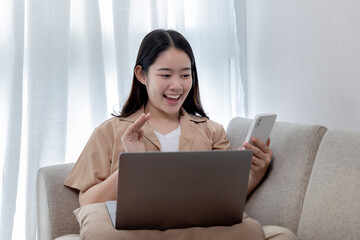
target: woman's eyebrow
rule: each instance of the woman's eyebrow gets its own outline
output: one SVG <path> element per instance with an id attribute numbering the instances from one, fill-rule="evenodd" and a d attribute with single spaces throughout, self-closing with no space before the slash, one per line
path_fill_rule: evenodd
<path id="1" fill-rule="evenodd" d="M 161 68 L 157 69 L 157 71 L 172 71 L 172 69 L 168 68 Z"/>
<path id="2" fill-rule="evenodd" d="M 169 68 L 161 68 L 157 69 L 157 71 L 173 71 L 173 69 Z M 189 67 L 185 67 L 187 68 L 182 68 L 181 71 L 187 71 L 192 69 Z"/>

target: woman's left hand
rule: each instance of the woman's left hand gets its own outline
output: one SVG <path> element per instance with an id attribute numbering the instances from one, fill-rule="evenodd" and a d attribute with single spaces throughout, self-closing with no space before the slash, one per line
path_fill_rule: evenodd
<path id="1" fill-rule="evenodd" d="M 269 138 L 266 144 L 255 137 L 251 139 L 252 144 L 245 142 L 243 145 L 244 148 L 253 152 L 252 162 L 250 172 L 248 186 L 248 190 L 247 194 L 249 195 L 254 188 L 258 185 L 263 178 L 270 164 L 273 153 L 271 149 L 269 147 L 270 143 L 270 139 Z"/>

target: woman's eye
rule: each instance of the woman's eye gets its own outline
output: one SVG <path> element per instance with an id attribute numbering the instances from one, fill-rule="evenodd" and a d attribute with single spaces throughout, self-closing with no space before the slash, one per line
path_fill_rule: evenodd
<path id="1" fill-rule="evenodd" d="M 186 74 L 181 76 L 184 78 L 189 78 L 190 76 L 190 74 Z"/>
<path id="2" fill-rule="evenodd" d="M 171 76 L 167 74 L 163 74 L 165 75 L 160 75 L 165 78 L 170 78 Z"/>

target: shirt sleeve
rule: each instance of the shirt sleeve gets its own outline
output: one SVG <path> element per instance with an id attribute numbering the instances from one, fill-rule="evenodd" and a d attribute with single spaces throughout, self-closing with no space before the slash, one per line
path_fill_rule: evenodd
<path id="1" fill-rule="evenodd" d="M 96 128 L 92 134 L 74 167 L 65 180 L 64 185 L 84 192 L 91 187 L 105 180 L 110 175 L 111 163 L 112 149 L 112 145 L 109 141 L 109 138 L 104 135 L 99 128 Z"/>
<path id="2" fill-rule="evenodd" d="M 230 150 L 230 143 L 228 139 L 225 131 L 222 125 L 218 123 L 211 121 L 209 121 L 210 123 L 208 127 L 211 129 L 212 133 L 212 150 Z"/>

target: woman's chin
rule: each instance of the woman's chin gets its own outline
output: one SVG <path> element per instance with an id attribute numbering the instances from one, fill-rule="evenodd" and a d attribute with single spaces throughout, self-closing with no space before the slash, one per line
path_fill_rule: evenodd
<path id="1" fill-rule="evenodd" d="M 181 106 L 180 104 L 178 105 L 168 105 L 164 107 L 163 106 L 163 111 L 168 114 L 171 115 L 178 114 L 180 111 Z"/>

